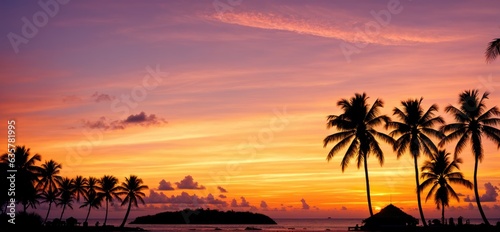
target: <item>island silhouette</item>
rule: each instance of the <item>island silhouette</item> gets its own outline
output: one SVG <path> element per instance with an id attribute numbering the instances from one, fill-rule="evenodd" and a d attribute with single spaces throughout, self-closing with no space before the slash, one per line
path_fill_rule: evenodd
<path id="1" fill-rule="evenodd" d="M 228 211 L 223 211 L 199 208 L 201 209 L 185 209 L 181 211 L 169 211 L 160 213 L 153 215 L 142 216 L 138 217 L 129 224 L 277 224 L 273 219 L 263 214 L 250 212 Z"/>

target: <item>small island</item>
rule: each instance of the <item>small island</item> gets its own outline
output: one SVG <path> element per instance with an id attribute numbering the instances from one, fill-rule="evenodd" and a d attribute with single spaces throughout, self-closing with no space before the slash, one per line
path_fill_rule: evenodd
<path id="1" fill-rule="evenodd" d="M 164 212 L 152 215 L 138 217 L 130 224 L 277 224 L 273 219 L 263 214 L 248 212 L 224 211 L 205 209 L 185 209 L 181 211 L 172 211 Z"/>

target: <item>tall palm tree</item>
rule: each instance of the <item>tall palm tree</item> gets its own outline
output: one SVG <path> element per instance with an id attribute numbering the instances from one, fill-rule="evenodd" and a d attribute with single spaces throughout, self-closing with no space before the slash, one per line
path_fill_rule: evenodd
<path id="1" fill-rule="evenodd" d="M 80 197 L 82 197 L 84 196 L 86 192 L 86 188 L 88 180 L 84 177 L 77 175 L 73 182 L 73 188 L 76 200 L 78 202 L 80 201 Z"/>
<path id="2" fill-rule="evenodd" d="M 100 194 L 98 194 L 95 192 L 88 192 L 88 194 L 86 194 L 83 196 L 84 200 L 83 204 L 79 207 L 81 208 L 86 207 L 88 206 L 88 210 L 85 221 L 83 222 L 85 223 L 87 222 L 92 208 L 99 209 L 97 208 L 101 207 L 101 203 L 103 199 Z"/>
<path id="3" fill-rule="evenodd" d="M 149 189 L 147 185 L 143 185 L 143 180 L 134 175 L 130 175 L 130 178 L 125 177 L 125 182 L 122 182 L 120 187 L 119 185 L 119 190 L 118 195 L 125 196 L 121 204 L 122 206 L 128 203 L 127 210 L 123 221 L 119 227 L 124 227 L 128 217 L 132 204 L 136 207 L 138 207 L 138 200 L 145 204 L 143 197 L 145 197 L 145 193 L 141 191 Z"/>
<path id="4" fill-rule="evenodd" d="M 62 168 L 62 165 L 51 159 L 52 160 L 46 161 L 43 165 L 42 163 L 41 169 L 39 174 L 40 178 L 37 185 L 37 188 L 43 191 L 56 191 L 58 187 L 58 183 L 62 182 L 62 177 L 59 175 Z"/>
<path id="5" fill-rule="evenodd" d="M 62 180 L 59 184 L 59 193 L 60 191 L 59 205 L 62 205 L 62 212 L 61 210 L 60 220 L 62 220 L 64 212 L 65 212 L 66 206 L 71 208 L 72 210 L 72 203 L 74 199 L 74 180 L 66 177 L 62 179 Z"/>
<path id="6" fill-rule="evenodd" d="M 415 178 L 416 184 L 417 200 L 420 216 L 424 226 L 427 226 L 421 204 L 420 190 L 418 191 L 419 182 L 418 165 L 418 158 L 421 153 L 429 156 L 438 151 L 437 147 L 429 137 L 430 136 L 438 138 L 442 138 L 443 136 L 441 132 L 433 128 L 436 124 L 440 124 L 444 123 L 443 118 L 434 114 L 438 111 L 438 106 L 434 104 L 425 111 L 424 110 L 421 105 L 423 98 L 418 99 L 411 99 L 401 102 L 403 107 L 400 109 L 396 107 L 393 110 L 393 114 L 400 120 L 387 123 L 387 128 L 393 128 L 394 130 L 390 132 L 390 135 L 394 137 L 398 137 L 395 142 L 393 148 L 396 151 L 398 159 L 409 150 L 410 154 L 414 160 Z"/>
<path id="7" fill-rule="evenodd" d="M 488 46 L 485 52 L 486 60 L 489 63 L 495 60 L 500 54 L 500 38 L 496 38 L 488 44 Z"/>
<path id="8" fill-rule="evenodd" d="M 483 155 L 482 136 L 488 138 L 500 147 L 500 130 L 494 127 L 500 123 L 500 118 L 493 117 L 500 115 L 500 112 L 496 106 L 487 109 L 484 102 L 488 97 L 489 93 L 485 92 L 480 98 L 477 90 L 466 90 L 459 95 L 459 108 L 450 105 L 445 108 L 446 113 L 451 113 L 454 117 L 456 122 L 444 126 L 440 129 L 445 133 L 449 133 L 439 144 L 444 145 L 454 140 L 458 139 L 454 152 L 455 156 L 461 153 L 466 145 L 470 142 L 475 161 L 474 172 L 474 189 L 475 197 L 478 209 L 485 224 L 489 226 L 489 222 L 486 217 L 482 208 L 478 191 L 477 175 L 478 167 L 478 163 L 483 160 Z"/>
<path id="9" fill-rule="evenodd" d="M 33 201 L 33 193 L 36 192 L 35 185 L 36 180 L 37 181 L 37 176 L 40 171 L 40 167 L 36 163 L 41 160 L 41 155 L 37 154 L 31 155 L 30 148 L 26 148 L 25 146 L 16 146 L 14 150 L 15 159 L 14 164 L 15 167 L 13 168 L 17 170 L 16 177 L 16 195 L 17 203 L 21 203 L 25 212 L 27 207 L 33 205 L 29 203 Z M 3 163 L 10 163 L 8 153 L 4 153 L 0 158 Z"/>
<path id="10" fill-rule="evenodd" d="M 113 201 L 114 198 L 121 200 L 117 193 L 119 189 L 117 185 L 119 180 L 115 177 L 110 175 L 104 175 L 99 181 L 100 186 L 99 186 L 98 190 L 100 190 L 100 197 L 103 197 L 106 203 L 106 210 L 105 217 L 103 225 L 105 226 L 107 221 L 108 213 L 108 204 Z"/>
<path id="11" fill-rule="evenodd" d="M 373 153 L 381 165 L 383 165 L 384 157 L 381 149 L 377 140 L 377 138 L 389 143 L 393 142 L 392 137 L 377 131 L 375 127 L 389 121 L 389 117 L 379 114 L 379 108 L 383 108 L 383 101 L 377 98 L 371 107 L 367 102 L 368 98 L 365 93 L 361 94 L 356 93 L 351 99 L 341 99 L 336 103 L 344 112 L 339 115 L 329 115 L 327 118 L 327 128 L 335 127 L 338 132 L 327 136 L 323 142 L 325 147 L 330 143 L 334 143 L 338 141 L 329 152 L 326 159 L 329 161 L 343 148 L 348 147 L 341 162 L 342 173 L 344 171 L 352 158 L 356 158 L 358 170 L 363 163 L 365 173 L 365 177 L 368 206 L 370 215 L 373 215 L 371 203 L 368 169 L 367 160 L 370 153 Z"/>
<path id="12" fill-rule="evenodd" d="M 447 153 L 445 150 L 441 150 L 437 153 L 432 155 L 431 159 L 426 161 L 421 168 L 422 173 L 421 176 L 424 180 L 419 187 L 419 191 L 422 192 L 426 187 L 432 186 L 426 197 L 426 201 L 434 195 L 434 200 L 437 206 L 437 209 L 442 209 L 442 218 L 441 218 L 443 225 L 445 222 L 445 207 L 449 206 L 449 202 L 451 197 L 459 201 L 460 201 L 459 197 L 450 184 L 458 184 L 466 187 L 472 190 L 473 184 L 468 180 L 464 179 L 463 174 L 459 170 L 459 164 L 463 162 L 460 158 L 456 158 L 450 161 L 449 157 L 451 153 Z"/>
<path id="13" fill-rule="evenodd" d="M 42 203 L 49 203 L 49 207 L 48 208 L 45 219 L 44 218 L 44 223 L 46 222 L 50 213 L 52 204 L 56 202 L 60 193 L 61 192 L 59 192 L 55 190 L 50 190 L 43 192 L 41 195 Z"/>

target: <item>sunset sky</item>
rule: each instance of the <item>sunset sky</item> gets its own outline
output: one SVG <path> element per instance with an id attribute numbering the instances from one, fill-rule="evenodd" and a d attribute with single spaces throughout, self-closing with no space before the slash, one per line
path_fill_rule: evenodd
<path id="1" fill-rule="evenodd" d="M 109 173 L 123 181 L 125 176 L 138 175 L 149 186 L 147 204 L 132 212 L 131 217 L 162 211 L 196 206 L 262 212 L 273 217 L 368 217 L 364 172 L 353 163 L 342 173 L 340 163 L 343 152 L 327 163 L 326 158 L 331 145 L 323 149 L 323 138 L 337 131 L 326 128 L 326 115 L 342 113 L 336 104 L 339 99 L 352 97 L 356 93 L 367 92 L 370 104 L 378 98 L 385 102 L 382 113 L 392 116 L 392 108 L 400 106 L 400 100 L 423 97 L 424 108 L 436 103 L 447 123 L 454 120 L 442 110 L 449 104 L 457 105 L 458 94 L 468 88 L 491 92 L 486 106 L 500 105 L 500 59 L 487 65 L 484 56 L 487 43 L 500 36 L 499 1 L 298 1 L 281 0 L 265 1 L 119 1 L 61 1 L 46 7 L 43 3 L 56 0 L 24 1 L 7 0 L 1 3 L 0 77 L 2 85 L 0 118 L 4 121 L 16 119 L 17 145 L 24 145 L 42 156 L 42 162 L 52 159 L 63 164 L 62 175 L 72 177 L 78 175 L 100 177 Z M 384 144 L 385 163 L 382 168 L 373 157 L 368 160 L 373 207 L 378 209 L 392 203 L 417 217 L 413 160 L 407 154 L 398 160 L 390 147 Z M 500 151 L 489 141 L 484 139 L 485 158 L 479 167 L 479 194 L 485 196 L 483 207 L 487 216 L 500 215 Z M 480 217 L 471 190 L 456 187 L 462 198 L 460 202 L 452 201 L 448 216 Z M 472 181 L 474 164 L 469 147 L 460 156 L 465 162 L 460 166 L 466 178 Z M 441 214 L 430 199 L 423 207 L 427 217 L 436 218 Z M 116 205 L 109 217 L 122 217 L 124 210 Z M 65 212 L 67 216 L 81 214 L 76 202 L 75 210 Z M 6 145 L 7 124 L 0 129 Z M 91 216 L 102 215 L 103 210 L 97 210 Z M 37 210 L 45 213 L 45 205 Z M 447 149 L 453 153 L 453 143 Z"/>

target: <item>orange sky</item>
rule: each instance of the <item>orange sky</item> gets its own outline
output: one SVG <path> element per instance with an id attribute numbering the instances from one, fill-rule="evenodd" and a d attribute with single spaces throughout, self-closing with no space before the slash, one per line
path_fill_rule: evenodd
<path id="1" fill-rule="evenodd" d="M 349 98 L 356 93 L 367 92 L 371 104 L 378 97 L 385 101 L 383 113 L 388 114 L 405 99 L 424 97 L 424 108 L 436 103 L 447 123 L 453 120 L 441 110 L 448 104 L 456 104 L 460 91 L 474 88 L 492 93 L 486 104 L 491 107 L 500 103 L 500 61 L 485 64 L 484 51 L 487 43 L 499 35 L 498 12 L 499 3 L 494 1 L 471 2 L 453 1 L 435 3 L 402 1 L 393 9 L 384 2 L 357 3 L 316 1 L 244 1 L 228 10 L 215 9 L 211 1 L 156 2 L 147 4 L 127 1 L 119 3 L 99 3 L 99 8 L 91 3 L 72 2 L 59 6 L 57 13 L 26 43 L 14 44 L 4 35 L 0 45 L 1 119 L 16 119 L 18 144 L 27 146 L 47 160 L 53 159 L 63 164 L 63 176 L 101 176 L 109 173 L 122 179 L 132 173 L 141 177 L 157 197 L 148 200 L 169 203 L 147 204 L 147 208 L 179 209 L 190 205 L 182 203 L 182 192 L 201 197 L 207 202 L 203 207 L 218 207 L 207 203 L 216 200 L 226 208 L 262 211 L 275 217 L 346 217 L 364 217 L 368 215 L 363 171 L 353 164 L 342 173 L 340 167 L 341 154 L 328 163 L 325 159 L 330 147 L 323 148 L 323 137 L 336 131 L 326 129 L 326 115 L 342 113 L 335 103 L 341 98 Z M 381 168 L 375 160 L 368 160 L 373 207 L 382 207 L 392 202 L 417 217 L 413 162 L 407 155 L 398 160 L 390 148 L 384 145 L 385 163 Z M 29 19 L 42 8 L 35 3 L 23 4 L 9 2 L 4 4 L 1 25 L 3 35 L 11 33 L 23 35 L 23 16 Z M 500 186 L 500 157 L 497 147 L 485 141 L 485 158 L 479 169 L 480 194 L 486 194 L 485 183 L 497 187 L 490 194 L 497 194 Z M 472 191 L 458 187 L 457 191 L 463 194 L 461 202 L 453 202 L 448 215 L 480 217 L 474 205 L 462 199 L 474 195 Z M 203 189 L 158 190 L 160 180 L 174 185 L 190 175 Z M 461 168 L 467 179 L 472 180 L 473 160 L 469 148 L 460 156 L 465 160 Z M 496 201 L 483 203 L 487 216 L 500 215 L 500 204 Z M 426 216 L 439 217 L 433 201 L 424 204 Z M 373 17 L 390 11 L 390 20 Z M 344 52 L 346 47 L 358 46 L 350 56 Z M 6 127 L 1 127 L 0 134 L 6 134 Z M 239 207 L 230 206 L 234 198 Z M 137 211 L 132 215 L 142 215 L 145 211 Z M 79 214 L 78 209 L 66 214 Z M 217 186 L 228 190 L 224 194 Z M 118 218 L 123 212 L 114 212 Z"/>

